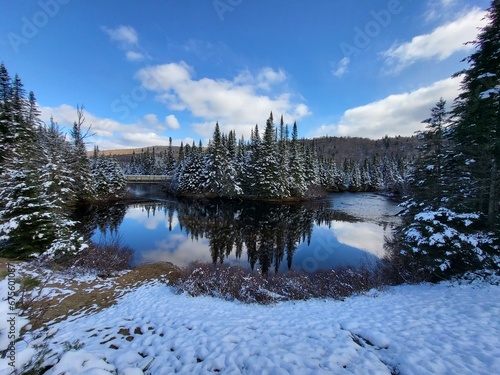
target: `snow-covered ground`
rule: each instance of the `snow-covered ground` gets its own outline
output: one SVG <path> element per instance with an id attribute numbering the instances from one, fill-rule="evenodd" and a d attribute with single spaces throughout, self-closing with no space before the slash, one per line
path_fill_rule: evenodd
<path id="1" fill-rule="evenodd" d="M 45 358 L 46 364 L 56 364 L 45 374 L 155 374 L 302 374 L 489 374 L 500 374 L 500 287 L 482 282 L 467 284 L 444 282 L 440 284 L 403 285 L 348 298 L 343 301 L 319 300 L 284 302 L 269 306 L 249 305 L 206 297 L 193 297 L 175 294 L 172 288 L 160 282 L 150 282 L 121 297 L 117 304 L 94 314 L 74 316 L 51 326 L 49 334 L 35 339 L 30 333 L 16 345 L 16 362 L 18 366 L 35 355 L 34 346 L 45 342 L 50 350 Z M 3 337 L 9 329 L 5 314 L 7 301 L 2 300 L 0 329 Z M 11 370 L 6 359 L 0 359 L 0 374 L 9 374 Z M 0 282 L 2 297 L 6 294 L 7 280 Z"/>

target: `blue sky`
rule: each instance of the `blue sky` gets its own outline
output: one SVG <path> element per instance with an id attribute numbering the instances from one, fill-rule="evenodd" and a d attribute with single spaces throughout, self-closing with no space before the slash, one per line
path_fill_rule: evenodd
<path id="1" fill-rule="evenodd" d="M 69 127 L 76 118 L 76 104 L 85 105 L 86 119 L 95 133 L 93 140 L 102 149 L 165 145 L 172 136 L 174 144 L 209 139 L 217 120 L 224 131 L 234 130 L 247 138 L 255 123 L 263 127 L 271 110 L 277 120 L 281 114 L 289 125 L 297 120 L 300 137 L 339 136 L 356 136 L 379 138 L 385 135 L 411 135 L 424 126 L 419 122 L 428 116 L 430 108 L 442 97 L 450 104 L 458 92 L 461 81 L 450 76 L 466 66 L 461 60 L 470 54 L 472 46 L 463 44 L 474 39 L 490 2 L 486 0 L 360 0 L 350 1 L 328 0 L 303 1 L 295 0 L 155 0 L 134 1 L 90 0 L 2 0 L 0 4 L 0 59 L 12 75 L 19 74 L 28 90 L 34 90 L 45 120 L 52 116 L 61 125 Z"/>

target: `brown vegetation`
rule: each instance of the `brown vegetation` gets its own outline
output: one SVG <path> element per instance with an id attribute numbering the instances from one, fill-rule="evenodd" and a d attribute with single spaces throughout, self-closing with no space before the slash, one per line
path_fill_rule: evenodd
<path id="1" fill-rule="evenodd" d="M 384 266 L 372 269 L 364 267 L 358 268 L 345 267 L 332 270 L 317 271 L 313 274 L 302 272 L 291 272 L 284 274 L 263 275 L 259 273 L 247 271 L 240 267 L 221 265 L 214 265 L 207 263 L 195 263 L 180 271 L 179 277 L 173 282 L 178 291 L 187 293 L 193 296 L 206 295 L 231 300 L 236 300 L 247 303 L 258 303 L 265 304 L 288 300 L 306 300 L 312 298 L 332 298 L 341 299 L 353 294 L 365 292 L 374 288 L 379 288 L 386 285 L 383 274 Z"/>

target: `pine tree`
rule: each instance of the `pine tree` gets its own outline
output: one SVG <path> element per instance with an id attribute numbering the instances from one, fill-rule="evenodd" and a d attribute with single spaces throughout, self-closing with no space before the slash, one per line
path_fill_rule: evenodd
<path id="1" fill-rule="evenodd" d="M 280 123 L 279 135 L 278 152 L 278 167 L 279 177 L 278 182 L 279 190 L 278 195 L 282 197 L 286 197 L 290 196 L 289 175 L 289 157 L 288 146 L 289 142 L 288 135 L 288 131 L 284 124 L 283 116 L 281 116 Z"/>
<path id="2" fill-rule="evenodd" d="M 4 98 L 4 104 L 0 116 L 4 119 L 7 126 L 7 137 L 3 138 L 2 148 L 9 150 L 5 154 L 0 179 L 0 200 L 3 204 L 0 208 L 0 232 L 1 254 L 8 257 L 23 258 L 42 253 L 46 255 L 54 255 L 58 253 L 77 250 L 79 246 L 79 236 L 74 234 L 73 229 L 74 223 L 68 220 L 60 199 L 53 191 L 54 184 L 50 162 L 44 149 L 44 145 L 39 126 L 40 122 L 35 99 L 32 93 L 26 98 L 21 79 L 16 75 L 10 91 L 10 98 Z M 5 69 L 3 75 L 7 77 Z"/>
<path id="3" fill-rule="evenodd" d="M 272 112 L 268 120 L 267 120 L 258 161 L 258 171 L 257 180 L 259 184 L 258 194 L 262 197 L 282 197 L 282 190 L 280 184 L 280 176 L 278 166 L 279 168 L 277 151 L 275 139 L 275 132 Z"/>
<path id="4" fill-rule="evenodd" d="M 298 140 L 298 134 L 297 125 L 294 121 L 292 132 L 292 138 L 290 146 L 290 155 L 289 159 L 290 167 L 289 166 L 290 174 L 290 181 L 289 183 L 291 196 L 301 197 L 305 195 L 307 188 L 305 177 L 305 164 L 303 152 Z"/>
<path id="5" fill-rule="evenodd" d="M 90 200 L 93 196 L 92 185 L 92 178 L 89 163 L 85 146 L 85 139 L 89 134 L 90 126 L 84 134 L 83 128 L 85 121 L 83 106 L 77 106 L 77 119 L 74 123 L 70 135 L 73 142 L 73 153 L 70 165 L 72 169 L 74 182 L 73 189 L 75 191 L 77 200 L 83 202 Z"/>
<path id="6" fill-rule="evenodd" d="M 72 169 L 70 167 L 70 162 L 72 158 L 73 150 L 70 144 L 66 141 L 65 136 L 60 129 L 57 123 L 51 118 L 48 126 L 40 126 L 39 130 L 40 148 L 43 153 L 43 162 L 40 168 L 49 176 L 47 178 L 50 183 L 47 187 L 47 193 L 56 203 L 57 207 L 61 207 L 73 205 L 76 201 L 76 193 L 74 190 L 74 177 Z"/>
<path id="7" fill-rule="evenodd" d="M 420 158 L 416 161 L 411 181 L 411 197 L 404 202 L 403 223 L 396 229 L 396 235 L 400 243 L 394 247 L 397 259 L 402 259 L 405 264 L 426 278 L 437 280 L 485 267 L 494 267 L 494 256 L 489 258 L 488 253 L 495 252 L 491 245 L 492 240 L 486 232 L 482 230 L 480 216 L 475 212 L 462 210 L 462 205 L 457 203 L 456 197 L 457 191 L 452 189 L 456 175 L 454 164 L 455 158 L 453 145 L 445 130 L 445 126 L 448 122 L 445 110 L 445 102 L 441 100 L 431 110 L 431 117 L 425 121 L 428 129 L 419 134 L 425 141 Z"/>
<path id="8" fill-rule="evenodd" d="M 95 145 L 93 157 L 92 157 L 89 162 L 92 181 L 92 189 L 95 199 L 101 199 L 106 200 L 118 198 L 123 195 L 126 187 L 126 182 L 122 170 L 116 161 L 110 157 L 105 157 L 99 153 L 99 149 Z"/>
<path id="9" fill-rule="evenodd" d="M 172 143 L 172 139 L 173 138 L 169 137 L 169 144 L 167 154 L 166 165 L 166 169 L 165 174 L 169 175 L 173 174 L 175 169 L 175 159 L 173 153 Z"/>
<path id="10" fill-rule="evenodd" d="M 12 81 L 5 66 L 2 62 L 0 65 L 0 143 L 2 146 L 0 149 L 0 173 L 2 170 L 2 166 L 12 142 L 12 135 L 10 130 L 12 118 L 11 106 L 12 96 Z"/>
<path id="11" fill-rule="evenodd" d="M 487 14 L 488 24 L 480 30 L 476 40 L 472 44 L 476 49 L 466 60 L 470 67 L 456 74 L 462 77 L 462 92 L 455 101 L 453 110 L 454 120 L 452 128 L 452 137 L 456 145 L 456 154 L 460 161 L 460 177 L 462 193 L 460 200 L 464 209 L 479 212 L 486 217 L 489 228 L 494 230 L 498 233 L 500 226 L 499 204 L 500 200 L 500 169 L 499 165 L 500 155 L 500 42 L 499 34 L 500 24 L 500 0 L 493 0 Z"/>
<path id="12" fill-rule="evenodd" d="M 242 194 L 242 189 L 237 183 L 237 173 L 230 155 L 227 145 L 228 141 L 225 141 L 225 135 L 221 134 L 218 123 L 216 123 L 214 134 L 207 150 L 204 185 L 204 191 L 212 195 L 219 197 L 223 197 L 232 198 Z M 235 145 L 231 145 L 235 152 Z"/>

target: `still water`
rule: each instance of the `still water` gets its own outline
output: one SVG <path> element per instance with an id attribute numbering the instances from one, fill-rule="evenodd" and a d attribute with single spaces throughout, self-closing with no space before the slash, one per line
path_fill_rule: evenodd
<path id="1" fill-rule="evenodd" d="M 93 240 L 97 242 L 113 236 L 119 236 L 121 243 L 135 249 L 133 264 L 167 261 L 182 267 L 195 261 L 225 263 L 263 272 L 285 272 L 289 270 L 304 270 L 308 272 L 340 266 L 370 265 L 384 255 L 384 238 L 399 219 L 395 216 L 399 210 L 397 203 L 385 197 L 370 193 L 342 193 L 334 194 L 323 200 L 298 204 L 278 204 L 247 202 L 226 202 L 206 201 L 188 202 L 173 200 L 157 200 L 139 204 L 92 207 L 85 215 L 87 228 L 93 233 Z"/>

